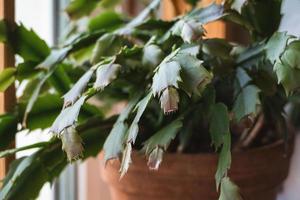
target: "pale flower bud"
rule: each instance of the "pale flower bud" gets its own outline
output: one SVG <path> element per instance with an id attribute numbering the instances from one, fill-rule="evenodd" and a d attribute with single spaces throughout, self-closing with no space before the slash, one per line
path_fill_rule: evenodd
<path id="1" fill-rule="evenodd" d="M 80 136 L 77 133 L 74 127 L 67 127 L 63 132 L 60 137 L 61 137 L 62 145 L 62 149 L 66 152 L 68 159 L 70 162 L 78 159 L 82 157 L 83 155 L 83 151 L 82 140 Z"/>
<path id="2" fill-rule="evenodd" d="M 177 111 L 178 109 L 179 96 L 177 91 L 176 89 L 172 87 L 167 87 L 163 92 L 160 98 L 161 106 L 161 107 L 164 111 L 164 113 L 169 114 L 169 113 Z"/>
<path id="3" fill-rule="evenodd" d="M 183 28 L 182 26 L 181 36 L 184 41 L 188 43 L 192 43 L 192 42 L 197 40 L 201 37 L 202 37 L 204 33 L 204 29 L 203 29 L 201 24 L 200 23 L 193 20 L 189 20 L 191 21 L 184 21 Z"/>
<path id="4" fill-rule="evenodd" d="M 163 157 L 164 150 L 162 148 L 158 147 L 156 147 L 150 154 L 148 158 L 148 162 L 147 164 L 150 170 L 158 170 L 159 167 L 162 161 Z"/>

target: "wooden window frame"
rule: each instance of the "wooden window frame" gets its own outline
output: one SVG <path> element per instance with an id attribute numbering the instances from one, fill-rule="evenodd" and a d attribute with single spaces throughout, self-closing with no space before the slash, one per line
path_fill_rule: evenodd
<path id="1" fill-rule="evenodd" d="M 14 86 L 12 86 L 6 90 L 5 93 L 0 93 L 0 114 L 3 114 L 5 112 L 11 111 L 15 103 L 15 90 Z M 15 12 L 14 14 L 15 8 L 15 4 L 14 0 L 0 0 L 0 18 L 6 20 L 6 22 L 13 24 L 14 22 Z M 13 67 L 15 64 L 14 54 L 13 53 L 9 46 L 5 44 L 0 44 L 0 71 L 1 71 L 7 67 Z M 5 176 L 5 175 L 8 171 L 9 166 L 10 162 L 14 159 L 14 157 L 10 157 L 8 158 L 4 158 L 0 159 L 0 180 L 2 180 Z"/>

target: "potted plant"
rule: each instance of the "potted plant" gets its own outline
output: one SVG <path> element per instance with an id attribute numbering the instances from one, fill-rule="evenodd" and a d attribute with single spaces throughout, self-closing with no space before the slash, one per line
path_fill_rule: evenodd
<path id="1" fill-rule="evenodd" d="M 1 40 L 8 43 L 15 53 L 23 59 L 16 67 L 4 70 L 0 76 L 0 87 L 2 92 L 16 80 L 24 89 L 14 110 L 0 117 L 1 158 L 26 149 L 39 148 L 35 154 L 14 161 L 4 181 L 0 194 L 0 199 L 30 199 L 35 197 L 44 183 L 53 180 L 70 161 L 97 155 L 103 146 L 102 158 L 107 165 L 102 174 L 105 180 L 110 183 L 114 199 L 216 199 L 219 192 L 219 200 L 238 200 L 242 199 L 273 200 L 281 183 L 287 175 L 292 147 L 289 142 L 292 134 L 284 109 L 297 93 L 300 83 L 300 74 L 298 57 L 300 42 L 296 37 L 276 31 L 280 21 L 281 0 L 251 1 L 226 1 L 221 4 L 213 3 L 206 7 L 196 7 L 197 1 L 188 1 L 192 6 L 191 11 L 170 21 L 164 21 L 156 16 L 161 1 L 154 0 L 133 20 L 106 9 L 113 2 L 107 1 L 86 1 L 74 0 L 65 10 L 74 21 L 61 46 L 51 49 L 32 31 L 21 25 L 1 22 Z M 204 25 L 217 20 L 225 20 L 245 29 L 251 39 L 247 45 L 216 38 L 206 38 Z M 48 129 L 55 135 L 51 140 L 15 149 L 7 149 L 17 132 L 23 130 Z M 83 29 L 76 20 L 91 13 L 99 4 L 102 8 L 101 15 L 90 17 Z M 119 102 L 126 102 L 126 106 L 119 114 L 109 117 L 105 113 Z M 120 162 L 107 162 L 119 158 Z"/>

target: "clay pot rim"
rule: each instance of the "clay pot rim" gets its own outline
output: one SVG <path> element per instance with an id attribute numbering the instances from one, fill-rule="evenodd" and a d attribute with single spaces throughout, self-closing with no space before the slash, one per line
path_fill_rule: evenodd
<path id="1" fill-rule="evenodd" d="M 276 148 L 280 148 L 281 145 L 284 152 L 285 148 L 284 150 L 285 141 L 282 139 L 281 139 L 269 144 L 253 148 L 243 150 L 239 151 L 231 151 L 231 153 L 233 157 L 238 156 L 244 156 L 250 154 L 256 153 L 258 152 L 262 152 L 266 150 L 271 150 Z M 218 156 L 218 153 L 216 152 L 208 152 L 188 153 L 181 153 L 175 152 L 173 153 L 167 152 L 164 154 L 164 158 L 166 156 L 170 158 L 171 157 L 180 157 L 185 158 L 196 157 L 200 156 L 201 157 L 207 157 Z M 145 157 L 145 156 L 144 152 L 143 152 L 135 150 L 132 152 L 134 156 L 141 156 Z M 289 149 L 291 145 L 292 146 L 293 137 L 291 137 L 288 142 L 288 147 Z"/>

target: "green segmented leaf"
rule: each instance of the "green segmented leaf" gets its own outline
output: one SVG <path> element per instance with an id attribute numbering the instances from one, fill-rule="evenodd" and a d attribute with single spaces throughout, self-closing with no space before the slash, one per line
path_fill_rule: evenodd
<path id="1" fill-rule="evenodd" d="M 115 79 L 117 78 L 117 74 L 120 69 L 121 69 L 121 65 L 117 64 L 115 64 L 112 62 L 108 64 L 105 64 L 101 65 L 97 68 L 96 75 L 96 80 L 93 86 L 96 90 L 102 90 L 108 85 Z"/>
<path id="2" fill-rule="evenodd" d="M 127 143 L 131 143 L 134 144 L 138 133 L 139 127 L 138 129 L 138 124 L 149 102 L 151 101 L 152 97 L 152 93 L 150 92 L 149 94 L 145 96 L 142 100 L 139 101 L 134 110 L 136 113 L 135 117 L 128 130 Z"/>
<path id="3" fill-rule="evenodd" d="M 135 95 L 129 102 L 125 109 L 122 111 L 118 118 L 105 142 L 103 149 L 104 149 L 104 162 L 107 163 L 107 161 L 112 159 L 119 158 L 122 152 L 123 148 L 123 139 L 128 129 L 128 126 L 126 121 L 129 115 L 139 101 L 140 95 Z"/>
<path id="4" fill-rule="evenodd" d="M 56 134 L 61 134 L 61 133 L 64 129 L 73 125 L 74 125 L 78 118 L 79 113 L 82 105 L 84 104 L 86 97 L 87 96 L 82 96 L 72 105 L 62 110 L 60 114 L 58 115 L 51 128 L 50 127 L 50 132 L 52 132 Z"/>
<path id="5" fill-rule="evenodd" d="M 143 56 L 142 61 L 143 65 L 147 66 L 154 67 L 158 66 L 161 61 L 162 61 L 164 54 L 160 47 L 155 44 L 149 44 L 145 46 L 143 50 Z"/>
<path id="6" fill-rule="evenodd" d="M 206 85 L 210 83 L 212 79 L 212 75 L 205 69 L 203 65 L 202 66 L 203 61 L 199 60 L 197 57 L 186 53 L 181 51 L 176 55 L 175 59 L 180 63 L 181 69 L 181 76 L 182 80 L 181 84 L 186 93 L 190 95 L 193 93 L 200 95 L 200 94 L 206 86 Z"/>
<path id="7" fill-rule="evenodd" d="M 136 115 L 127 132 L 127 136 L 125 149 L 123 152 L 123 154 L 120 169 L 120 178 L 121 178 L 125 175 L 128 170 L 129 166 L 131 163 L 132 162 L 131 159 L 132 145 L 134 144 L 139 130 L 138 123 L 147 106 L 150 101 L 152 97 L 152 93 L 150 91 L 150 93 L 137 103 L 137 104 L 134 110 L 136 110 Z"/>
<path id="8" fill-rule="evenodd" d="M 23 125 L 25 128 L 26 126 L 28 116 L 32 109 L 36 101 L 37 100 L 42 87 L 47 80 L 51 75 L 53 73 L 53 69 L 45 74 L 41 74 L 38 79 L 39 79 L 39 81 L 37 85 L 34 89 L 28 101 L 23 118 L 22 126 Z"/>
<path id="9" fill-rule="evenodd" d="M 180 75 L 180 71 L 181 69 L 180 64 L 176 61 L 163 61 L 158 67 L 156 72 L 154 76 L 153 77 L 152 89 L 154 96 L 159 95 L 167 88 L 170 87 L 178 88 L 178 82 L 181 81 Z"/>
<path id="10" fill-rule="evenodd" d="M 169 61 L 171 62 L 166 62 L 161 64 L 158 69 L 153 78 L 152 90 L 155 95 L 160 95 L 164 89 L 168 88 L 169 87 L 173 87 L 178 88 L 178 82 L 181 81 L 180 74 L 180 68 L 181 70 L 179 63 L 176 61 Z"/>
<path id="11" fill-rule="evenodd" d="M 238 186 L 235 185 L 228 177 L 224 177 L 221 182 L 221 190 L 219 200 L 240 200 L 244 199 L 240 196 Z"/>
<path id="12" fill-rule="evenodd" d="M 48 142 L 38 142 L 40 143 L 36 143 L 22 147 L 11 149 L 5 150 L 1 152 L 0 153 L 0 158 L 6 157 L 14 154 L 18 152 L 30 149 L 36 148 L 40 148 L 45 146 L 50 143 Z"/>
<path id="13" fill-rule="evenodd" d="M 119 27 L 123 22 L 122 18 L 121 18 L 120 14 L 117 13 L 112 11 L 105 11 L 103 12 L 102 12 L 97 16 L 90 19 L 88 24 L 88 28 L 90 32 L 95 32 L 93 31 L 101 30 L 105 29 L 105 30 L 109 29 L 113 29 Z"/>
<path id="14" fill-rule="evenodd" d="M 131 143 L 127 143 L 124 152 L 123 150 L 123 154 L 120 168 L 119 170 L 120 174 L 120 179 L 122 179 L 127 172 L 132 161 L 131 158 L 132 149 L 132 145 Z"/>
<path id="15" fill-rule="evenodd" d="M 274 66 L 274 70 L 277 76 L 278 82 L 282 84 L 285 90 L 287 96 L 288 95 L 289 95 L 297 89 L 299 89 L 300 87 L 300 69 L 296 69 L 291 67 L 288 65 L 284 64 L 280 61 L 277 61 Z"/>
<path id="16" fill-rule="evenodd" d="M 98 4 L 101 0 L 72 0 L 69 4 L 65 9 L 65 10 L 71 19 L 76 20 L 74 19 L 78 19 L 84 16 L 88 15 L 96 8 Z"/>
<path id="17" fill-rule="evenodd" d="M 236 71 L 236 86 L 238 91 L 242 89 L 244 87 L 249 84 L 252 80 L 245 70 L 242 68 L 238 68 Z M 236 94 L 237 96 L 237 93 Z"/>
<path id="18" fill-rule="evenodd" d="M 6 114 L 2 115 L 0 115 L 0 142 L 1 140 L 0 146 L 0 150 L 4 150 L 5 149 L 11 144 L 15 137 L 15 135 L 17 132 L 18 117 L 13 114 L 9 113 Z"/>
<path id="19" fill-rule="evenodd" d="M 42 69 L 50 70 L 53 66 L 61 62 L 68 54 L 72 48 L 72 46 L 68 46 L 60 49 L 53 49 L 50 54 L 50 55 L 45 58 L 37 67 L 37 68 Z"/>
<path id="20" fill-rule="evenodd" d="M 196 21 L 202 23 L 200 24 L 205 24 L 219 19 L 224 16 L 224 7 L 223 5 L 219 5 L 215 3 L 213 3 L 206 7 L 193 10 L 193 11 L 186 15 L 185 19 L 192 19 Z"/>
<path id="21" fill-rule="evenodd" d="M 113 56 L 118 53 L 121 49 L 123 45 L 123 41 L 125 41 L 120 38 L 120 36 L 113 33 L 109 33 L 105 34 L 97 40 L 96 45 L 93 50 L 92 54 L 91 63 L 95 64 L 101 61 L 101 59 L 105 56 Z"/>
<path id="22" fill-rule="evenodd" d="M 120 0 L 101 0 L 100 5 L 101 7 L 106 8 L 111 8 L 119 4 L 120 2 Z"/>
<path id="23" fill-rule="evenodd" d="M 281 56 L 281 60 L 284 64 L 289 66 L 294 69 L 299 69 L 300 71 L 300 60 L 299 56 L 300 52 L 300 41 L 292 41 L 287 47 Z"/>
<path id="24" fill-rule="evenodd" d="M 210 120 L 209 131 L 211 135 L 212 144 L 214 145 L 216 150 L 218 150 L 224 142 L 224 137 L 230 132 L 229 127 L 229 116 L 227 108 L 224 104 L 220 103 L 216 103 L 218 104 L 213 105 L 210 112 Z"/>
<path id="25" fill-rule="evenodd" d="M 281 18 L 282 16 L 281 11 L 281 7 L 282 1 L 280 0 L 265 0 L 263 1 L 248 1 L 243 5 L 242 10 L 242 15 L 244 19 L 250 23 L 253 28 L 253 30 L 252 34 L 259 39 L 269 37 L 276 31 L 277 31 L 280 24 Z M 272 18 L 272 21 L 268 20 Z M 265 12 L 268 11 L 270 12 Z"/>
<path id="26" fill-rule="evenodd" d="M 9 41 L 13 48 L 15 53 L 19 55 L 26 61 L 32 61 L 39 62 L 43 60 L 49 55 L 50 51 L 50 50 L 45 41 L 40 38 L 39 37 L 34 31 L 26 29 L 22 24 L 21 25 L 17 25 L 15 30 L 9 35 L 11 36 L 10 41 Z"/>
<path id="27" fill-rule="evenodd" d="M 182 29 L 180 35 L 184 42 L 189 43 L 191 43 L 199 39 L 203 36 L 205 31 L 202 26 L 202 23 L 198 22 L 195 20 L 190 20 L 188 21 L 184 21 L 183 24 Z"/>
<path id="28" fill-rule="evenodd" d="M 61 142 L 57 139 L 49 141 L 49 144 L 42 148 L 37 152 L 27 157 L 15 160 L 11 166 L 8 174 L 3 183 L 2 189 L 0 191 L 0 199 L 11 199 L 15 200 L 34 199 L 38 196 L 40 190 L 46 182 L 52 182 L 62 171 L 68 163 L 65 155 L 61 150 Z M 87 121 L 76 128 L 82 138 L 84 144 L 86 145 L 85 150 L 84 159 L 91 156 L 96 156 L 99 152 L 110 129 L 114 120 L 111 119 L 105 120 L 98 118 L 92 118 Z M 28 188 L 28 180 L 30 180 L 30 191 Z"/>
<path id="29" fill-rule="evenodd" d="M 40 71 L 39 69 L 36 69 L 36 67 L 39 63 L 38 62 L 26 61 L 21 63 L 20 63 L 16 66 L 17 70 L 16 78 L 20 81 L 23 81 L 25 79 L 30 79 L 35 77 Z"/>
<path id="30" fill-rule="evenodd" d="M 0 199 L 6 200 L 7 199 L 22 199 L 19 197 L 17 198 L 13 197 L 14 193 L 12 187 L 17 187 L 13 189 L 17 190 L 18 182 L 23 181 L 25 180 L 23 179 L 22 181 L 22 175 L 26 173 L 29 174 L 31 170 L 35 169 L 35 173 L 39 176 L 39 180 L 37 181 L 43 181 L 47 179 L 47 177 L 48 179 L 46 167 L 45 169 L 41 169 L 40 171 L 36 170 L 37 165 L 37 154 L 33 154 L 36 156 L 30 156 L 25 158 L 19 163 L 14 172 L 11 178 L 14 181 L 9 181 L 5 184 L 1 190 L 0 195 Z M 31 185 L 32 191 L 31 191 L 34 195 L 35 196 L 38 194 L 39 188 L 37 192 L 35 188 L 34 189 L 34 185 L 38 183 L 31 181 Z M 26 196 L 26 193 L 22 195 Z"/>
<path id="31" fill-rule="evenodd" d="M 217 171 L 215 175 L 217 189 L 219 189 L 219 187 L 221 183 L 223 178 L 227 176 L 227 173 L 231 165 L 231 136 L 229 132 L 224 135 L 223 144 L 221 151 L 219 155 L 219 158 L 217 167 Z"/>
<path id="32" fill-rule="evenodd" d="M 288 44 L 289 39 L 291 39 L 291 36 L 287 35 L 287 33 L 285 32 L 275 32 L 271 38 L 270 38 L 265 47 L 266 51 L 266 55 L 269 60 L 273 63 L 280 59 L 281 54 L 283 53 L 285 49 Z"/>
<path id="33" fill-rule="evenodd" d="M 165 151 L 166 151 L 170 143 L 176 136 L 179 131 L 182 127 L 183 125 L 182 121 L 182 117 L 180 117 L 167 125 L 151 136 L 144 144 L 143 151 L 145 151 L 146 155 L 150 155 L 150 154 L 156 147 L 160 147 Z"/>
<path id="34" fill-rule="evenodd" d="M 66 107 L 70 105 L 73 105 L 76 101 L 81 95 L 84 91 L 87 85 L 92 77 L 93 73 L 94 73 L 94 69 L 92 68 L 86 72 L 75 84 L 63 97 L 64 99 L 64 107 Z"/>
<path id="35" fill-rule="evenodd" d="M 147 140 L 144 144 L 143 150 L 148 158 L 148 165 L 150 169 L 152 169 L 157 170 L 161 162 L 162 162 L 163 154 L 167 149 L 170 143 L 176 136 L 178 132 L 179 132 L 183 125 L 182 121 L 182 117 L 180 117 L 167 125 L 161 129 Z"/>
<path id="36" fill-rule="evenodd" d="M 2 71 L 1 70 L 0 77 L 0 92 L 4 92 L 11 84 L 13 84 L 15 80 L 16 68 L 7 68 Z"/>
<path id="37" fill-rule="evenodd" d="M 244 117 L 251 114 L 256 114 L 257 112 L 257 106 L 260 105 L 260 101 L 259 96 L 260 90 L 254 85 L 249 85 L 243 88 L 242 88 L 235 101 L 233 108 L 233 110 L 236 120 L 239 121 Z"/>

